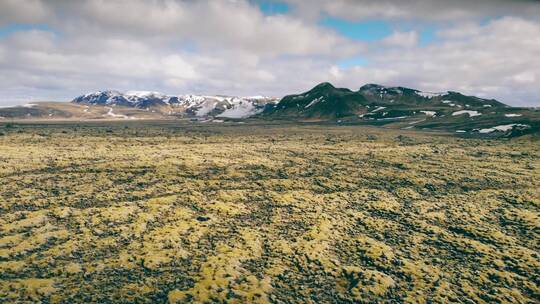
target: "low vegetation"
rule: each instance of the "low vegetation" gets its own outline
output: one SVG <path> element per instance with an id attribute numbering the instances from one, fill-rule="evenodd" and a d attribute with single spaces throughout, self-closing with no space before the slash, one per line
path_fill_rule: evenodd
<path id="1" fill-rule="evenodd" d="M 191 124 L 141 121 L 137 122 L 18 124 L 0 128 L 0 227 L 0 300 L 7 302 L 80 303 L 96 302 L 157 303 L 213 302 L 250 303 L 400 302 L 405 303 L 532 303 L 539 300 L 540 148 L 538 139 L 527 135 L 509 140 L 464 139 L 446 135 L 356 126 L 310 125 Z"/>

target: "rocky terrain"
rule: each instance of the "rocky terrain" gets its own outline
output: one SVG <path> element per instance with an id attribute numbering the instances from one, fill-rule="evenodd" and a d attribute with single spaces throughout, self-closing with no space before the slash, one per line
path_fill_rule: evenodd
<path id="1" fill-rule="evenodd" d="M 441 134 L 356 126 L 246 123 L 194 124 L 185 121 L 108 121 L 27 123 L 0 126 L 0 300 L 6 303 L 356 303 L 535 303 L 539 300 L 540 241 L 540 146 L 537 138 L 529 135 L 511 139 L 465 139 Z"/>

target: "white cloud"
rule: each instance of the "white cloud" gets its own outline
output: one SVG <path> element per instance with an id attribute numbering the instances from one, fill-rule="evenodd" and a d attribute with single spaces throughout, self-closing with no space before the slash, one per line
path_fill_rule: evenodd
<path id="1" fill-rule="evenodd" d="M 169 94 L 190 93 L 212 94 L 267 95 L 279 96 L 309 89 L 318 82 L 327 81 L 355 89 L 367 82 L 406 86 L 426 90 L 455 90 L 487 97 L 495 97 L 512 104 L 538 104 L 540 62 L 536 59 L 540 51 L 540 24 L 538 20 L 524 17 L 506 17 L 482 23 L 475 19 L 443 24 L 435 42 L 420 47 L 418 31 L 405 31 L 396 26 L 393 34 L 380 41 L 369 44 L 350 40 L 329 29 L 324 28 L 309 16 L 319 16 L 322 11 L 333 16 L 353 19 L 382 16 L 386 18 L 414 18 L 425 13 L 427 19 L 447 19 L 446 15 L 466 17 L 477 16 L 483 11 L 494 12 L 499 8 L 487 9 L 486 2 L 480 0 L 479 9 L 465 3 L 463 8 L 449 3 L 448 11 L 436 12 L 445 5 L 435 0 L 431 6 L 420 7 L 424 0 L 384 1 L 320 1 L 298 1 L 296 14 L 266 16 L 249 1 L 108 0 L 54 1 L 0 0 L 0 17 L 10 23 L 45 23 L 55 31 L 39 30 L 20 31 L 0 38 L 0 106 L 33 98 L 66 100 L 87 91 L 105 89 L 161 91 Z M 367 65 L 341 69 L 337 63 L 350 57 L 361 57 L 367 59 Z M 529 7 L 531 2 L 525 1 L 516 7 Z"/>
<path id="2" fill-rule="evenodd" d="M 171 55 L 162 59 L 159 66 L 163 68 L 165 75 L 169 76 L 175 79 L 196 79 L 198 75 L 197 74 L 194 67 L 189 63 L 181 56 L 177 55 Z"/>
<path id="3" fill-rule="evenodd" d="M 413 47 L 417 45 L 419 40 L 419 36 L 417 32 L 415 31 L 403 32 L 395 31 L 393 34 L 383 39 L 382 42 L 385 45 L 391 46 L 406 47 Z"/>
<path id="4" fill-rule="evenodd" d="M 453 21 L 459 19 L 467 19 L 481 17 L 491 17 L 505 15 L 518 15 L 538 18 L 540 14 L 540 7 L 537 0 L 456 0 L 449 1 L 445 0 L 313 0 L 309 1 L 301 0 L 284 0 L 292 5 L 300 16 L 310 19 L 320 15 L 324 15 L 351 20 L 357 20 L 378 18 L 395 19 L 436 20 Z"/>
<path id="5" fill-rule="evenodd" d="M 392 85 L 404 85 L 428 91 L 438 91 L 453 90 L 480 96 L 499 99 L 510 104 L 521 105 L 540 105 L 538 91 L 540 80 L 536 76 L 540 68 L 538 57 L 540 51 L 540 27 L 540 23 L 515 17 L 506 17 L 481 25 L 474 25 L 475 30 L 470 32 L 471 24 L 458 25 L 450 30 L 444 30 L 437 35 L 443 40 L 425 47 L 399 48 L 375 49 L 368 58 L 371 62 L 369 66 L 349 69 L 341 72 L 346 75 L 343 85 L 355 86 L 363 82 L 379 82 Z"/>
<path id="6" fill-rule="evenodd" d="M 518 84 L 531 84 L 535 83 L 536 79 L 536 73 L 533 71 L 529 71 L 521 73 L 512 76 L 512 79 Z"/>
<path id="7" fill-rule="evenodd" d="M 179 41 L 205 49 L 236 49 L 253 52 L 262 55 L 324 55 L 337 57 L 349 55 L 359 50 L 362 46 L 322 27 L 306 23 L 299 19 L 284 15 L 266 16 L 256 7 L 246 0 L 232 1 L 223 0 L 209 1 L 150 0 L 85 0 L 81 2 L 56 2 L 49 8 L 55 13 L 54 24 L 64 32 L 73 36 L 85 35 L 96 36 L 120 36 L 125 38 L 140 39 L 150 43 L 171 43 Z"/>
<path id="8" fill-rule="evenodd" d="M 23 1 L 16 7 L 7 2 L 2 2 L 3 7 L 22 12 L 29 6 L 36 5 L 42 13 L 14 14 L 9 21 L 15 23 L 40 23 L 47 17 L 46 25 L 54 30 L 17 31 L 0 39 L 0 98 L 4 104 L 27 97 L 40 96 L 45 99 L 61 98 L 66 99 L 85 91 L 110 88 L 123 89 L 145 89 L 176 93 L 266 94 L 282 93 L 287 88 L 296 89 L 295 83 L 307 81 L 312 77 L 298 75 L 290 87 L 281 85 L 293 69 L 316 74 L 309 67 L 354 54 L 364 47 L 361 43 L 351 41 L 328 29 L 288 16 L 267 16 L 247 1 L 227 1 L 127 0 L 42 1 Z"/>
<path id="9" fill-rule="evenodd" d="M 41 0 L 2 0 L 0 3 L 0 26 L 6 25 L 12 23 L 37 23 L 45 21 L 50 15 L 50 11 Z"/>

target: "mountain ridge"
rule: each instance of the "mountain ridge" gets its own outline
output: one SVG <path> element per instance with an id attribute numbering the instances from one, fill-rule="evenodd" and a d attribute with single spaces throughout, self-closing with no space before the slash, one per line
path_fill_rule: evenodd
<path id="1" fill-rule="evenodd" d="M 436 107 L 446 103 L 448 106 L 473 109 L 481 107 L 510 107 L 494 99 L 485 99 L 473 96 L 469 96 L 453 91 L 434 93 L 399 86 L 395 87 L 389 87 L 371 83 L 361 86 L 356 92 L 346 88 L 338 88 L 327 82 L 324 82 L 301 94 L 287 95 L 278 103 L 273 111 L 268 111 L 264 114 L 285 115 L 292 114 L 307 117 L 319 116 L 327 119 L 338 118 L 350 115 L 366 113 L 369 107 L 388 105 L 395 109 L 400 105 L 410 107 Z M 291 111 L 294 107 L 306 109 L 298 111 Z M 338 109 L 330 112 L 331 108 Z"/>
<path id="2" fill-rule="evenodd" d="M 106 90 L 85 94 L 77 97 L 72 100 L 73 103 L 97 105 L 120 106 L 134 107 L 139 109 L 160 108 L 168 107 L 185 113 L 189 116 L 202 117 L 211 116 L 233 118 L 246 118 L 262 112 L 268 103 L 275 103 L 279 100 L 273 97 L 257 96 L 251 96 L 243 97 L 219 95 L 166 95 L 158 92 L 144 91 L 128 91 L 124 93 L 114 90 Z"/>
<path id="3" fill-rule="evenodd" d="M 305 121 L 334 121 L 342 123 L 369 124 L 394 128 L 411 129 L 442 129 L 462 133 L 498 133 L 527 132 L 534 131 L 540 128 L 540 116 L 538 111 L 522 108 L 512 107 L 493 99 L 487 99 L 474 96 L 468 96 L 455 91 L 435 92 L 427 92 L 400 86 L 391 87 L 371 83 L 361 86 L 356 92 L 346 88 L 338 88 L 328 82 L 324 82 L 303 93 L 284 96 L 273 108 L 268 108 L 257 116 L 266 119 L 279 119 Z"/>
<path id="4" fill-rule="evenodd" d="M 386 86 L 370 83 L 361 86 L 355 91 L 348 88 L 339 88 L 328 82 L 324 82 L 303 93 L 287 95 L 280 99 L 272 97 L 256 96 L 241 97 L 218 95 L 170 95 L 149 91 L 132 91 L 122 92 L 114 90 L 99 91 L 78 96 L 68 103 L 62 102 L 53 102 L 33 103 L 22 106 L 7 108 L 0 108 L 0 121 L 7 119 L 83 119 L 87 120 L 102 119 L 108 120 L 131 119 L 186 119 L 194 121 L 206 121 L 223 122 L 229 120 L 236 121 L 246 119 L 263 121 L 322 122 L 345 124 L 363 124 L 389 128 L 449 131 L 465 135 L 472 134 L 493 135 L 522 134 L 540 131 L 540 109 L 512 107 L 496 100 L 464 95 L 455 91 L 427 92 L 401 86 Z"/>

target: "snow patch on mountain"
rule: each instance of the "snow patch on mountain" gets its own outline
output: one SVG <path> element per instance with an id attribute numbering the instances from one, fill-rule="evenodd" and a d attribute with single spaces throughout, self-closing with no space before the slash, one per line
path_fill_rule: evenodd
<path id="1" fill-rule="evenodd" d="M 123 95 L 131 96 L 139 98 L 146 98 L 150 97 L 159 98 L 166 98 L 166 96 L 158 92 L 146 91 L 128 91 Z"/>
<path id="2" fill-rule="evenodd" d="M 230 108 L 225 110 L 223 113 L 216 115 L 216 117 L 233 118 L 244 118 L 252 116 L 259 113 L 263 111 L 263 108 L 258 108 L 252 103 L 243 101 L 234 105 Z"/>
<path id="3" fill-rule="evenodd" d="M 307 108 L 306 109 L 324 100 L 324 97 L 322 96 L 319 97 L 313 100 L 307 105 L 303 108 Z"/>
<path id="4" fill-rule="evenodd" d="M 129 119 L 133 117 L 129 117 L 125 115 L 119 114 L 117 114 L 113 112 L 113 108 L 111 107 L 109 107 L 107 112 L 106 115 L 114 118 L 118 118 Z"/>
<path id="5" fill-rule="evenodd" d="M 199 104 L 190 106 L 190 108 L 193 107 L 197 107 L 196 111 L 195 109 L 196 116 L 207 116 L 211 111 L 215 109 L 217 104 L 220 101 L 212 100 L 204 100 Z"/>
<path id="6" fill-rule="evenodd" d="M 480 133 L 491 133 L 497 131 L 504 132 L 509 131 L 515 128 L 526 129 L 531 127 L 529 125 L 521 124 L 508 124 L 506 125 L 502 125 L 496 126 L 489 128 L 481 129 L 477 131 Z"/>
<path id="7" fill-rule="evenodd" d="M 394 117 L 380 118 L 376 120 L 394 120 L 407 118 L 409 116 L 401 116 L 397 117 Z"/>
<path id="8" fill-rule="evenodd" d="M 430 92 L 416 91 L 415 93 L 420 96 L 427 98 L 430 98 L 442 96 L 448 93 L 446 92 Z"/>
<path id="9" fill-rule="evenodd" d="M 452 116 L 455 116 L 467 114 L 470 116 L 468 117 L 473 117 L 483 115 L 477 111 L 461 110 L 462 111 L 457 111 L 452 113 Z"/>
<path id="10" fill-rule="evenodd" d="M 426 115 L 427 116 L 432 116 L 430 117 L 436 116 L 436 112 L 434 111 L 419 111 L 422 113 Z"/>

